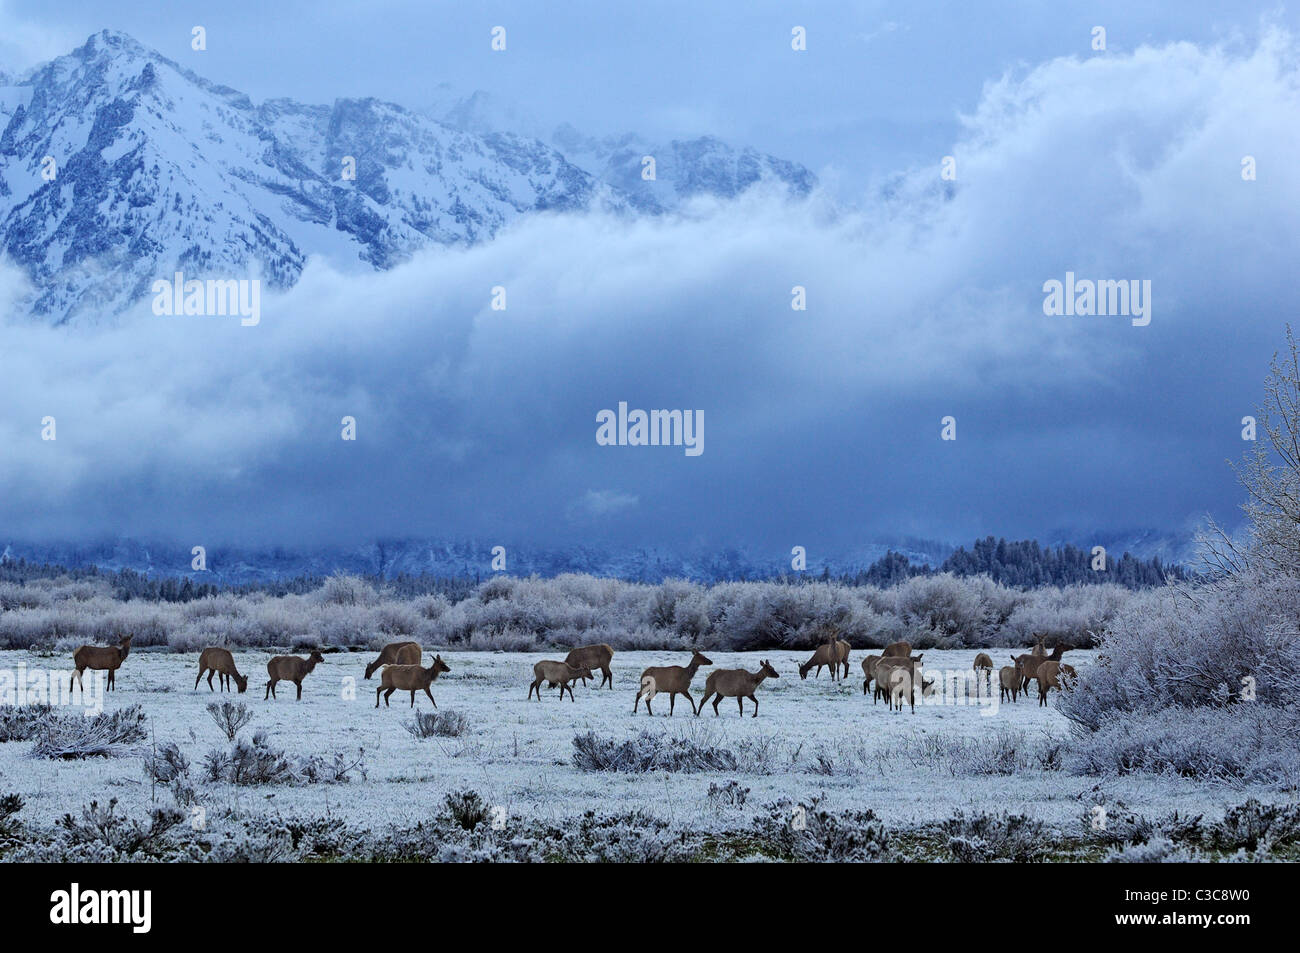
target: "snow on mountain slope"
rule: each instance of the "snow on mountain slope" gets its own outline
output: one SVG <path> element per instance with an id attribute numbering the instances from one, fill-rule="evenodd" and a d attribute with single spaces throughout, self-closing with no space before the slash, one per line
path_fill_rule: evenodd
<path id="1" fill-rule="evenodd" d="M 209 82 L 120 32 L 102 31 L 75 50 L 18 79 L 0 78 L 0 249 L 26 272 L 35 291 L 26 307 L 52 323 L 112 316 L 148 296 L 153 282 L 183 270 L 188 278 L 259 278 L 272 289 L 294 284 L 309 256 L 325 256 L 341 267 L 391 268 L 428 244 L 466 244 L 488 240 L 513 219 L 530 212 L 600 208 L 656 212 L 698 191 L 729 197 L 765 177 L 786 177 L 800 195 L 811 187 L 812 175 L 800 167 L 705 138 L 664 148 L 659 183 L 641 182 L 639 144 L 612 147 L 567 133 L 584 162 L 572 162 L 554 145 L 499 127 L 507 118 L 528 129 L 515 113 L 483 120 L 484 96 L 453 102 L 447 110 L 458 126 L 373 99 L 342 99 L 327 107 L 274 99 L 258 106 L 237 90 Z M 354 161 L 355 179 L 344 175 Z"/>

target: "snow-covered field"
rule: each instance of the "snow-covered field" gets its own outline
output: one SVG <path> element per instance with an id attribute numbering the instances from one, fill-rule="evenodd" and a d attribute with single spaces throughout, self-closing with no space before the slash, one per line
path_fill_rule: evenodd
<path id="1" fill-rule="evenodd" d="M 363 669 L 374 653 L 330 654 L 305 681 L 302 702 L 295 701 L 292 684 L 280 683 L 278 700 L 264 701 L 266 652 L 239 651 L 236 664 L 250 679 L 244 696 L 194 690 L 197 656 L 133 651 L 117 677 L 118 691 L 105 695 L 105 711 L 139 702 L 149 718 L 150 745 L 174 741 L 198 768 L 209 750 L 230 747 L 204 708 L 213 698 L 238 698 L 255 712 L 244 734 L 265 729 L 272 744 L 294 754 L 363 753 L 369 778 L 346 784 L 244 787 L 205 784 L 209 818 L 228 808 L 249 812 L 342 816 L 355 825 L 412 824 L 436 810 L 447 793 L 471 788 L 512 816 L 567 817 L 590 808 L 606 811 L 640 809 L 680 822 L 706 826 L 736 820 L 743 811 L 708 798 L 709 785 L 734 779 L 751 790 L 744 812 L 780 797 L 806 798 L 824 791 L 832 805 L 872 809 L 889 824 L 940 819 L 957 810 L 1023 813 L 1071 827 L 1096 803 L 1120 804 L 1149 815 L 1180 809 L 1213 816 L 1252 793 L 1271 801 L 1278 796 L 1211 786 L 1184 780 L 1135 777 L 1099 780 L 1029 766 L 1012 775 L 968 776 L 951 768 L 942 755 L 925 754 L 924 741 L 961 739 L 994 743 L 1001 732 L 1023 732 L 1033 742 L 1069 738 L 1068 724 L 1052 704 L 1040 708 L 1033 689 L 1015 705 L 929 704 L 895 714 L 862 694 L 861 651 L 853 652 L 849 679 L 833 684 L 826 673 L 801 681 L 796 666 L 807 652 L 710 653 L 714 669 L 741 666 L 756 671 L 758 658 L 768 658 L 783 676 L 759 687 L 760 716 L 739 718 L 734 698 L 694 718 L 683 699 L 670 719 L 666 697 L 657 698 L 654 717 L 631 714 L 635 688 L 645 665 L 685 663 L 683 653 L 621 652 L 614 656 L 614 690 L 577 687 L 575 703 L 545 688 L 541 702 L 526 700 L 533 662 L 550 654 L 443 652 L 452 671 L 433 685 L 440 711 L 463 712 L 471 727 L 463 737 L 417 740 L 403 726 L 412 719 L 408 693 L 393 693 L 391 708 L 374 709 L 376 680 L 363 681 Z M 0 743 L 0 793 L 17 791 L 28 801 L 23 816 L 46 825 L 93 799 L 117 798 L 128 811 L 169 799 L 165 788 L 151 785 L 137 756 L 57 762 L 30 758 L 30 742 Z M 760 742 L 767 755 L 735 771 L 637 774 L 581 771 L 572 764 L 574 734 L 590 731 L 622 740 L 646 730 L 731 747 L 745 739 Z M 69 658 L 0 651 L 0 670 L 69 669 Z M 943 670 L 969 672 L 975 651 L 926 651 L 927 678 Z M 1091 652 L 1077 651 L 1067 660 L 1080 669 L 1091 662 Z M 692 685 L 698 702 L 709 668 L 703 668 Z M 989 650 L 997 664 L 1005 664 L 1011 649 Z M 430 711 L 428 699 L 419 694 L 415 709 Z"/>

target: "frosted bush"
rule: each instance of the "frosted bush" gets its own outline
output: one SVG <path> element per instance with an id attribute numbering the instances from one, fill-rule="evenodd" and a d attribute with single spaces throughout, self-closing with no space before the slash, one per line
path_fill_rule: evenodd
<path id="1" fill-rule="evenodd" d="M 329 577 L 316 595 L 319 602 L 328 606 L 367 606 L 377 602 L 378 596 L 373 586 L 363 579 L 352 575 L 336 574 Z"/>

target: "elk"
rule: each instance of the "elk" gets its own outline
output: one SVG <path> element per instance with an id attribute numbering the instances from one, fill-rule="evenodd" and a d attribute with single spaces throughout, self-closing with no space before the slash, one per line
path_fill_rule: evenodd
<path id="1" fill-rule="evenodd" d="M 715 716 L 719 715 L 718 706 L 723 697 L 737 697 L 741 717 L 743 717 L 743 700 L 748 697 L 754 704 L 753 718 L 757 718 L 758 702 L 754 693 L 764 679 L 781 677 L 767 660 L 761 660 L 759 671 L 751 673 L 743 669 L 717 670 L 711 673 L 706 680 L 705 693 L 696 711 L 696 717 L 711 696 L 715 696 L 713 704 Z"/>
<path id="2" fill-rule="evenodd" d="M 1011 658 L 1021 672 L 1022 680 L 1021 690 L 1027 693 L 1030 682 L 1035 679 L 1039 666 L 1046 661 L 1059 661 L 1066 648 L 1062 642 L 1058 642 L 1055 646 L 1051 655 L 1046 657 L 1029 654 Z"/>
<path id="3" fill-rule="evenodd" d="M 247 686 L 247 677 L 240 675 L 237 670 L 231 652 L 224 648 L 216 647 L 208 647 L 202 651 L 199 661 L 199 671 L 195 685 L 196 691 L 205 672 L 207 673 L 210 691 L 214 691 L 213 684 L 213 676 L 217 675 L 223 692 L 228 690 L 232 676 L 237 686 L 238 693 L 245 693 Z"/>
<path id="4" fill-rule="evenodd" d="M 879 655 L 869 655 L 862 660 L 861 665 L 865 676 L 863 684 L 863 695 L 867 694 L 869 685 L 871 681 L 874 677 L 877 666 L 882 657 Z"/>
<path id="5" fill-rule="evenodd" d="M 645 697 L 648 715 L 652 715 L 651 701 L 658 692 L 668 692 L 670 699 L 670 717 L 674 711 L 676 694 L 683 694 L 691 705 L 693 712 L 698 715 L 698 710 L 689 691 L 690 684 L 699 667 L 713 664 L 711 660 L 695 649 L 688 665 L 680 666 L 649 667 L 643 670 L 634 704 L 634 715 L 637 712 L 640 700 Z"/>
<path id="6" fill-rule="evenodd" d="M 324 659 L 319 650 L 312 650 L 309 657 L 305 659 L 295 656 L 276 656 L 268 661 L 267 668 L 270 679 L 267 685 L 265 700 L 275 696 L 275 686 L 280 679 L 293 682 L 297 688 L 297 701 L 302 699 L 302 680 Z"/>
<path id="7" fill-rule="evenodd" d="M 435 655 L 433 663 L 427 670 L 419 664 L 391 664 L 384 667 L 381 673 L 381 684 L 376 690 L 376 708 L 379 708 L 379 698 L 382 691 L 385 705 L 389 707 L 389 698 L 395 690 L 408 690 L 410 694 L 410 706 L 413 707 L 417 690 L 423 690 L 437 709 L 436 702 L 431 693 L 430 687 L 440 674 L 451 671 L 449 667 L 439 655 Z"/>
<path id="8" fill-rule="evenodd" d="M 85 669 L 108 671 L 106 689 L 115 691 L 115 673 L 128 656 L 134 634 L 122 637 L 116 646 L 97 646 L 83 645 L 74 652 L 74 665 L 76 670 L 70 681 L 69 692 L 74 681 L 84 689 L 82 675 Z"/>
<path id="9" fill-rule="evenodd" d="M 876 684 L 873 694 L 873 705 L 881 698 L 886 697 L 888 691 L 884 686 L 884 682 L 891 667 L 908 663 L 920 663 L 923 657 L 923 653 L 905 658 L 884 656 L 880 658 L 873 667 L 872 676 Z"/>
<path id="10" fill-rule="evenodd" d="M 1021 679 L 1015 666 L 1005 666 L 999 669 L 999 677 L 1001 689 L 1001 700 L 1006 701 L 1009 695 L 1011 701 L 1016 702 L 1021 688 Z"/>
<path id="11" fill-rule="evenodd" d="M 1031 633 L 1032 637 L 1036 640 L 1030 654 L 1035 657 L 1042 658 L 1047 655 L 1044 644 L 1045 635 L 1038 633 Z"/>
<path id="12" fill-rule="evenodd" d="M 980 652 L 975 658 L 973 665 L 973 669 L 977 672 L 984 670 L 991 672 L 993 668 L 993 663 L 991 657 L 986 653 Z"/>
<path id="13" fill-rule="evenodd" d="M 891 711 L 897 704 L 897 710 L 901 712 L 904 694 L 906 694 L 913 713 L 915 709 L 915 689 L 918 678 L 922 679 L 922 692 L 930 683 L 924 683 L 921 665 L 921 655 L 904 658 L 882 659 L 876 670 L 876 698 L 884 696 Z"/>
<path id="14" fill-rule="evenodd" d="M 1077 674 L 1076 670 L 1071 666 L 1054 660 L 1046 660 L 1039 666 L 1036 673 L 1039 701 L 1040 706 L 1047 706 L 1047 691 L 1052 688 L 1063 690 L 1070 687 Z"/>
<path id="15" fill-rule="evenodd" d="M 365 669 L 365 679 L 370 679 L 376 670 L 385 665 L 420 665 L 422 661 L 422 646 L 417 642 L 406 641 L 386 644 L 375 661 L 368 663 Z"/>
<path id="16" fill-rule="evenodd" d="M 825 666 L 829 666 L 832 681 L 839 677 L 847 677 L 848 671 L 848 658 L 850 650 L 850 644 L 843 640 L 833 640 L 818 646 L 810 660 L 798 666 L 801 679 L 806 679 L 808 671 L 815 665 L 817 670 L 814 677 L 819 677 L 821 669 Z M 843 675 L 838 674 L 843 665 Z"/>
<path id="17" fill-rule="evenodd" d="M 612 691 L 612 674 L 611 665 L 613 650 L 608 644 L 601 643 L 575 648 L 569 652 L 564 661 L 568 664 L 585 668 L 594 671 L 599 670 L 602 674 L 602 681 L 598 687 L 604 687 L 607 683 Z M 583 678 L 584 686 L 587 678 Z"/>
<path id="18" fill-rule="evenodd" d="M 529 700 L 535 690 L 540 703 L 540 686 L 544 680 L 548 687 L 560 686 L 560 696 L 561 702 L 566 686 L 572 700 L 576 702 L 573 696 L 572 683 L 580 678 L 595 678 L 588 667 L 571 665 L 567 662 L 544 660 L 536 663 L 533 668 L 535 678 L 529 689 Z"/>
<path id="19" fill-rule="evenodd" d="M 897 657 L 906 658 L 910 657 L 912 648 L 910 642 L 904 641 L 900 641 L 887 645 L 882 652 L 883 657 Z"/>

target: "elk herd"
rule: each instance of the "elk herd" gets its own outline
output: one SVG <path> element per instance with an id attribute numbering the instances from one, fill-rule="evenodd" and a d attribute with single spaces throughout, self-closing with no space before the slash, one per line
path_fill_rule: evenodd
<path id="1" fill-rule="evenodd" d="M 716 717 L 722 698 L 735 698 L 742 717 L 746 698 L 752 703 L 752 717 L 758 717 L 757 689 L 767 679 L 781 677 L 768 660 L 762 660 L 756 672 L 742 668 L 714 670 L 707 675 L 703 695 L 697 705 L 689 689 L 699 669 L 714 663 L 697 650 L 686 665 L 645 667 L 636 691 L 633 715 L 644 700 L 647 714 L 652 715 L 652 699 L 666 692 L 672 716 L 678 694 L 684 697 L 697 717 L 711 698 Z M 913 655 L 911 643 L 900 640 L 861 660 L 864 696 L 874 683 L 873 705 L 884 699 L 890 711 L 901 711 L 906 703 L 914 714 L 917 694 L 930 695 L 935 681 L 924 676 L 922 653 Z M 1012 664 L 998 669 L 999 700 L 1015 702 L 1034 682 L 1040 707 L 1046 705 L 1049 691 L 1068 689 L 1076 676 L 1075 668 L 1060 661 L 1068 646 L 1058 640 L 1049 655 L 1044 636 L 1036 634 L 1031 652 L 1011 657 Z M 423 691 L 437 708 L 430 686 L 442 674 L 452 671 L 438 654 L 428 668 L 422 666 L 423 648 L 415 641 L 386 644 L 376 659 L 365 666 L 364 677 L 370 679 L 380 669 L 375 708 L 397 691 L 409 691 L 411 708 L 417 692 Z M 574 703 L 573 683 L 602 677 L 597 688 L 613 688 L 612 648 L 604 643 L 573 648 L 563 661 L 542 660 L 535 664 L 527 698 L 541 700 L 541 687 L 559 688 L 561 701 L 566 691 Z M 74 654 L 74 683 L 80 684 L 85 669 L 107 671 L 107 689 L 115 689 L 115 675 L 129 654 L 132 636 L 127 635 L 115 646 L 81 646 Z M 278 681 L 294 683 L 298 700 L 302 699 L 302 682 L 325 658 L 315 649 L 306 658 L 279 654 L 268 661 L 264 700 L 275 698 Z M 230 689 L 232 680 L 240 694 L 247 690 L 248 678 L 238 671 L 231 651 L 211 646 L 200 652 L 196 691 L 205 674 L 211 692 L 215 676 L 223 692 Z M 833 634 L 818 646 L 810 659 L 797 665 L 801 680 L 828 668 L 832 682 L 848 678 L 850 645 Z M 977 653 L 972 667 L 976 681 L 992 689 L 993 660 L 986 652 Z"/>

